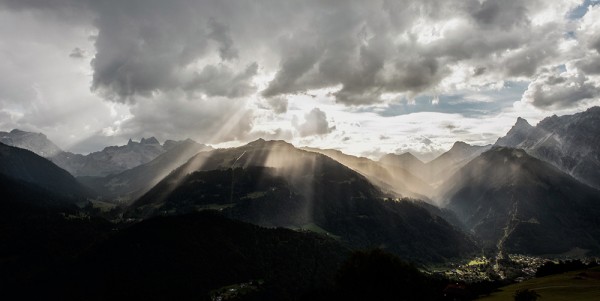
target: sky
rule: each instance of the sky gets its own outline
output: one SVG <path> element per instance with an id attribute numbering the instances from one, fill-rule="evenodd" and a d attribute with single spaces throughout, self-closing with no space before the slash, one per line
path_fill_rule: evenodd
<path id="1" fill-rule="evenodd" d="M 534 125 L 546 116 L 575 113 L 600 104 L 600 2 L 596 0 L 529 0 L 405 0 L 286 0 L 0 0 L 0 130 L 19 129 L 43 133 L 65 150 L 86 153 L 154 135 L 158 140 L 191 138 L 199 142 L 224 147 L 240 145 L 259 138 L 282 139 L 297 145 L 339 149 L 347 153 L 377 158 L 383 154 L 409 151 L 426 161 L 450 148 L 456 140 L 479 145 L 493 143 L 510 129 L 520 115 Z"/>

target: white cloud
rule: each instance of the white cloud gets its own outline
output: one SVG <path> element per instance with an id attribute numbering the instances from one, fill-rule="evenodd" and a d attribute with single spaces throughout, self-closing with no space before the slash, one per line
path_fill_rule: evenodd
<path id="1" fill-rule="evenodd" d="M 528 89 L 524 94 L 521 101 L 530 103 L 537 107 L 546 109 L 572 107 L 582 101 L 599 98 L 600 94 L 600 83 L 596 82 L 580 72 L 564 72 L 560 73 L 555 69 L 548 70 L 538 75 L 536 79 L 530 83 Z"/>
<path id="2" fill-rule="evenodd" d="M 303 137 L 317 135 L 325 135 L 330 133 L 335 130 L 335 126 L 330 126 L 325 112 L 322 111 L 318 108 L 314 108 L 309 112 L 304 115 L 304 121 L 301 123 L 296 119 L 291 120 L 293 125 L 299 133 L 300 136 Z"/>

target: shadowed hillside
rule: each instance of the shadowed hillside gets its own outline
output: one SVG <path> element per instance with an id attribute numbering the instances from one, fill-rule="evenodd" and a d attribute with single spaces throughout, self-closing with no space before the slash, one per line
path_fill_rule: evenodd
<path id="1" fill-rule="evenodd" d="M 454 177 L 456 181 L 448 181 L 442 188 L 447 197 L 448 205 L 475 235 L 483 240 L 485 244 L 516 253 L 537 254 L 562 253 L 576 247 L 591 250 L 596 254 L 600 249 L 600 195 L 598 191 L 577 181 L 549 164 L 532 157 L 522 150 L 507 148 L 493 148 L 472 161 L 460 170 Z"/>
<path id="2" fill-rule="evenodd" d="M 172 173 L 131 206 L 128 212 L 130 217 L 145 217 L 167 214 L 172 215 L 207 209 L 221 209 L 226 215 L 261 225 L 308 229 L 329 234 L 339 238 L 353 247 L 383 246 L 408 258 L 425 261 L 438 261 L 474 251 L 474 244 L 456 228 L 437 215 L 412 201 L 393 198 L 384 194 L 361 175 L 339 163 L 321 154 L 299 150 L 289 144 L 277 141 L 267 142 L 260 140 L 239 148 L 225 149 L 199 154 Z"/>

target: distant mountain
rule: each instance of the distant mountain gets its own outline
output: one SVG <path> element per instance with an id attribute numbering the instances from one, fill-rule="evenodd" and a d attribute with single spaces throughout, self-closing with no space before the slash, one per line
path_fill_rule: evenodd
<path id="1" fill-rule="evenodd" d="M 479 146 L 475 145 L 471 145 L 461 141 L 458 141 L 453 144 L 452 148 L 435 159 L 427 163 L 430 175 L 430 181 L 438 184 L 444 181 L 454 174 L 459 169 L 473 159 L 482 153 L 490 149 L 492 145 Z"/>
<path id="2" fill-rule="evenodd" d="M 208 209 L 220 210 L 228 216 L 264 226 L 277 227 L 300 228 L 328 234 L 339 238 L 353 247 L 363 248 L 383 245 L 404 257 L 424 261 L 438 261 L 468 253 L 475 249 L 473 243 L 458 230 L 440 217 L 409 200 L 392 200 L 392 197 L 384 194 L 364 177 L 353 170 L 322 154 L 300 150 L 282 141 L 265 141 L 260 139 L 242 147 L 201 152 L 170 174 L 130 207 L 127 217 L 148 217 L 156 215 L 173 215 Z"/>
<path id="3" fill-rule="evenodd" d="M 15 129 L 10 132 L 0 132 L 0 142 L 8 145 L 30 150 L 43 157 L 47 158 L 76 177 L 87 176 L 102 177 L 113 174 L 116 174 L 151 161 L 172 147 L 178 144 L 178 141 L 167 140 L 163 146 L 155 137 L 143 138 L 139 142 L 135 142 L 130 139 L 126 145 L 122 146 L 110 146 L 105 148 L 101 151 L 91 153 L 87 155 L 77 154 L 63 151 L 44 135 L 40 133 L 32 133 Z"/>
<path id="4" fill-rule="evenodd" d="M 361 174 L 384 190 L 392 192 L 402 196 L 423 199 L 427 199 L 432 189 L 429 185 L 402 166 L 396 165 L 384 165 L 364 157 L 358 157 L 345 154 L 338 150 L 328 149 L 322 149 L 306 147 L 302 149 L 322 154 L 331 158 Z"/>
<path id="5" fill-rule="evenodd" d="M 130 139 L 126 145 L 120 146 L 110 146 L 105 148 L 101 151 L 91 153 L 87 155 L 76 154 L 68 152 L 62 152 L 50 158 L 54 163 L 68 171 L 76 177 L 89 176 L 104 177 L 112 174 L 116 174 L 140 165 L 149 162 L 165 152 L 167 148 L 160 144 L 156 138 L 152 137 L 150 138 L 142 138 L 140 142 L 135 142 Z M 164 143 L 169 147 L 173 144 Z"/>
<path id="6" fill-rule="evenodd" d="M 102 197 L 112 201 L 116 201 L 124 203 L 129 203 L 143 195 L 167 175 L 172 171 L 186 162 L 194 155 L 201 151 L 211 150 L 212 148 L 203 144 L 199 144 L 190 139 L 183 141 L 175 141 L 169 140 L 165 142 L 164 147 L 167 151 L 151 161 L 120 173 L 103 177 L 81 177 L 77 179 L 83 183 L 98 192 Z"/>
<path id="7" fill-rule="evenodd" d="M 82 185 L 72 176 L 66 171 L 57 166 L 48 160 L 28 150 L 10 146 L 0 143 L 0 173 L 9 178 L 33 184 L 43 189 L 65 197 L 75 202 L 84 200 L 91 195 L 91 191 Z"/>
<path id="8" fill-rule="evenodd" d="M 524 150 L 500 147 L 496 147 L 479 156 L 460 169 L 442 188 L 447 198 L 448 206 L 475 236 L 482 240 L 487 247 L 515 253 L 534 254 L 559 254 L 577 248 L 591 250 L 594 255 L 600 253 L 600 192 L 581 183 L 547 163 L 529 156 Z"/>
<path id="9" fill-rule="evenodd" d="M 544 119 L 534 127 L 520 117 L 506 136 L 498 139 L 496 145 L 523 149 L 533 156 L 548 162 L 590 186 L 600 188 L 600 107 L 592 107 L 584 112 L 559 117 L 555 115 Z"/>
<path id="10" fill-rule="evenodd" d="M 453 174 L 461 167 L 483 152 L 490 149 L 491 145 L 482 146 L 470 145 L 461 141 L 456 141 L 451 149 L 436 158 L 428 163 L 424 163 L 410 153 L 405 153 L 400 155 L 392 154 L 388 154 L 382 157 L 379 161 L 383 166 L 396 167 L 402 168 L 417 176 L 429 185 L 436 187 Z"/>
<path id="11" fill-rule="evenodd" d="M 394 166 L 399 167 L 408 171 L 423 179 L 424 178 L 421 174 L 426 168 L 426 164 L 424 163 L 412 154 L 408 152 L 399 155 L 397 154 L 387 154 L 380 158 L 379 162 L 386 166 Z"/>
<path id="12" fill-rule="evenodd" d="M 51 157 L 62 152 L 62 150 L 51 141 L 43 134 L 39 133 L 33 133 L 15 129 L 9 132 L 0 132 L 0 143 L 20 148 L 29 150 L 43 157 Z"/>

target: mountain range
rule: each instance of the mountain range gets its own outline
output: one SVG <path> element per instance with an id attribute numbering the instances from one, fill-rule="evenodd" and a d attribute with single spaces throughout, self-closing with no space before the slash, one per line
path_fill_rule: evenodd
<path id="1" fill-rule="evenodd" d="M 183 142 L 181 141 L 166 140 L 162 146 L 157 139 L 153 137 L 147 138 L 142 138 L 138 143 L 130 139 L 126 145 L 118 146 L 109 146 L 100 151 L 90 153 L 86 155 L 73 153 L 62 150 L 51 141 L 44 134 L 38 133 L 33 133 L 15 129 L 9 132 L 0 132 L 0 142 L 9 145 L 29 150 L 37 154 L 50 160 L 76 177 L 103 177 L 117 174 L 153 160 L 160 155 Z"/>
<path id="2" fill-rule="evenodd" d="M 265 141 L 260 139 L 241 147 L 201 152 L 173 172 L 129 207 L 128 216 L 142 218 L 158 215 L 176 215 L 204 209 L 218 209 L 228 216 L 263 226 L 296 228 L 316 231 L 336 237 L 354 248 L 364 248 L 384 245 L 391 250 L 414 260 L 438 261 L 463 255 L 475 251 L 475 246 L 470 239 L 442 218 L 416 204 L 414 200 L 400 199 L 384 193 L 360 174 L 340 163 L 322 154 L 301 150 L 283 141 Z"/>
<path id="3" fill-rule="evenodd" d="M 166 151 L 166 147 L 172 144 L 166 142 L 164 147 L 153 137 L 147 139 L 142 138 L 140 142 L 135 142 L 130 139 L 126 145 L 120 146 L 110 146 L 105 148 L 101 151 L 91 153 L 86 155 L 76 154 L 69 152 L 61 152 L 54 156 L 49 158 L 52 162 L 71 173 L 76 177 L 85 176 L 99 176 L 101 177 L 119 173 L 142 164 L 149 162 Z"/>
<path id="4" fill-rule="evenodd" d="M 77 178 L 79 181 L 96 191 L 101 198 L 118 203 L 124 203 L 128 204 L 140 197 L 149 190 L 173 170 L 184 163 L 194 155 L 201 151 L 211 150 L 211 147 L 197 143 L 190 139 L 176 142 L 174 141 L 165 143 L 165 147 L 166 151 L 147 163 L 144 163 L 122 172 L 101 177 L 94 177 L 90 176 Z"/>
<path id="5" fill-rule="evenodd" d="M 417 169 L 410 170 L 401 166 L 387 165 L 372 160 L 364 157 L 357 157 L 345 154 L 340 151 L 331 149 L 322 149 L 305 147 L 304 150 L 315 152 L 325 155 L 358 172 L 380 187 L 393 193 L 403 196 L 422 199 L 426 199 L 432 190 L 431 186 L 415 175 L 414 174 Z"/>
<path id="6" fill-rule="evenodd" d="M 61 266 L 67 267 L 57 280 L 90 279 L 105 281 L 118 292 L 132 293 L 131 288 L 144 288 L 143 279 L 149 279 L 159 296 L 162 278 L 143 266 L 151 262 L 159 262 L 157 273 L 173 273 L 192 261 L 191 269 L 180 276 L 199 290 L 180 284 L 177 277 L 165 282 L 190 296 L 198 292 L 205 295 L 220 287 L 253 279 L 265 279 L 273 291 L 294 281 L 300 282 L 299 291 L 317 289 L 309 279 L 333 280 L 333 274 L 317 269 L 289 269 L 289 280 L 284 269 L 277 268 L 280 252 L 293 253 L 292 263 L 304 265 L 314 259 L 333 271 L 351 249 L 381 248 L 419 264 L 440 263 L 468 258 L 477 254 L 489 255 L 518 254 L 557 256 L 579 250 L 591 257 L 600 254 L 599 132 L 600 108 L 591 108 L 575 115 L 547 117 L 534 127 L 520 117 L 507 134 L 493 145 L 477 146 L 458 141 L 445 153 L 425 164 L 410 153 L 385 155 L 378 161 L 346 154 L 334 149 L 299 148 L 284 141 L 267 141 L 260 139 L 238 147 L 215 149 L 191 140 L 158 142 L 154 137 L 107 148 L 87 155 L 64 152 L 44 135 L 16 130 L 0 133 L 0 216 L 0 280 L 18 289 L 38 286 Z M 203 269 L 218 270 L 213 280 L 201 276 Z M 80 288 L 98 289 L 97 284 L 76 282 Z M 148 278 L 133 279 L 137 269 L 147 272 Z M 162 256 L 181 258 L 170 262 L 157 261 Z M 199 252 L 206 252 L 206 262 L 193 257 Z M 325 253 L 317 255 L 318 245 L 327 249 Z M 122 286 L 119 281 L 130 281 L 131 287 Z M 241 250 L 251 250 L 245 258 Z M 218 259 L 219 250 L 227 255 Z M 102 206 L 109 206 L 110 214 Z"/>
<path id="7" fill-rule="evenodd" d="M 388 154 L 383 156 L 379 161 L 382 165 L 387 166 L 402 168 L 416 175 L 431 186 L 436 187 L 445 181 L 467 163 L 485 151 L 490 149 L 491 145 L 482 146 L 470 145 L 462 141 L 458 141 L 453 144 L 450 150 L 446 152 L 429 162 L 424 163 L 410 153 L 404 153 L 399 155 L 395 154 Z"/>
<path id="8" fill-rule="evenodd" d="M 531 126 L 525 119 L 519 118 L 516 123 L 505 136 L 498 139 L 495 145 L 524 149 L 528 154 L 550 163 L 584 183 L 596 188 L 600 188 L 600 107 L 592 107 L 584 112 L 559 117 L 555 115 L 544 119 L 535 126 Z"/>

